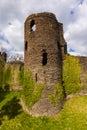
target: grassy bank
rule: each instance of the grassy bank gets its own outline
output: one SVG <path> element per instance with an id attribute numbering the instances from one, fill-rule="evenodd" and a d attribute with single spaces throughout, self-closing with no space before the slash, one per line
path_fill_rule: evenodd
<path id="1" fill-rule="evenodd" d="M 0 130 L 34 130 L 87 130 L 87 96 L 78 96 L 74 97 L 66 102 L 63 109 L 61 111 L 56 117 L 52 118 L 43 117 L 37 118 L 32 117 L 23 112 L 23 111 L 19 103 L 20 92 L 4 92 L 0 94 Z"/>

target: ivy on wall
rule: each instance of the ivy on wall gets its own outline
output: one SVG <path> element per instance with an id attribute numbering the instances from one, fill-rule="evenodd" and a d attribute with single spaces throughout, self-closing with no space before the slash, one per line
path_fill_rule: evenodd
<path id="1" fill-rule="evenodd" d="M 41 98 L 43 89 L 44 89 L 45 85 L 39 84 L 36 83 L 33 79 L 30 71 L 28 70 L 24 70 L 22 69 L 19 74 L 19 82 L 22 87 L 22 98 L 23 100 L 30 109 L 40 98 Z"/>
<path id="2" fill-rule="evenodd" d="M 70 55 L 66 55 L 66 59 L 64 60 L 63 71 L 63 85 L 65 89 L 66 95 L 73 93 L 79 92 L 82 88 L 82 85 L 80 80 L 81 72 L 81 66 L 79 64 L 79 59 L 76 57 Z"/>
<path id="3" fill-rule="evenodd" d="M 64 93 L 62 85 L 62 83 L 60 82 L 56 84 L 54 89 L 54 93 L 52 94 L 48 94 L 48 97 L 52 105 L 53 104 L 55 106 L 59 103 L 63 101 L 64 97 Z"/>

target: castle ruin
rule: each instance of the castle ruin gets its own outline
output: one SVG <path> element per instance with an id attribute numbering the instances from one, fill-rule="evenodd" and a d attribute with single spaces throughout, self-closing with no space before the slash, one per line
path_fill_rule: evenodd
<path id="1" fill-rule="evenodd" d="M 67 53 L 67 46 L 63 36 L 63 27 L 62 23 L 59 23 L 56 18 L 54 14 L 45 12 L 46 13 L 40 13 L 31 15 L 28 17 L 27 18 L 25 22 L 25 28 L 24 26 L 25 32 L 24 38 L 25 36 L 25 56 L 24 63 L 25 67 L 29 68 L 31 71 L 33 75 L 33 78 L 38 82 L 44 83 L 44 82 L 48 85 L 50 85 L 52 83 L 57 83 L 61 78 L 61 70 L 62 62 L 64 58 L 66 53 Z"/>
<path id="2" fill-rule="evenodd" d="M 24 25 L 24 64 L 20 62 L 12 62 L 6 63 L 6 58 L 7 56 L 5 52 L 1 53 L 0 54 L 0 70 L 4 69 L 4 68 L 9 66 L 13 68 L 14 72 L 12 75 L 13 84 L 11 84 L 11 89 L 9 90 L 20 90 L 21 88 L 22 87 L 18 85 L 17 76 L 23 66 L 24 66 L 25 69 L 29 69 L 31 71 L 33 78 L 36 82 L 38 84 L 45 84 L 45 87 L 42 93 L 42 96 L 39 101 L 36 102 L 33 106 L 31 110 L 27 109 L 29 110 L 28 113 L 34 116 L 53 116 L 57 114 L 60 110 L 63 104 L 63 102 L 61 101 L 55 106 L 50 102 L 48 98 L 48 93 L 53 94 L 55 89 L 55 85 L 61 81 L 62 79 L 62 70 L 63 62 L 67 53 L 67 45 L 64 38 L 63 33 L 63 24 L 57 21 L 57 20 L 54 14 L 45 12 L 43 13 L 33 14 L 27 17 L 27 18 Z M 82 82 L 84 86 L 82 91 L 85 93 L 87 93 L 87 57 L 79 56 L 78 55 L 79 63 L 80 64 L 82 69 L 81 76 L 81 82 Z M 25 106 L 23 107 L 26 107 L 26 105 L 24 104 Z"/>
<path id="3" fill-rule="evenodd" d="M 55 107 L 49 102 L 48 97 L 48 93 L 53 93 L 55 84 L 56 84 L 61 80 L 62 76 L 62 63 L 65 56 L 67 52 L 67 45 L 63 36 L 63 24 L 58 22 L 54 14 L 45 12 L 43 13 L 33 14 L 27 17 L 27 18 L 24 25 L 24 41 L 25 51 L 24 49 L 25 56 L 24 63 L 24 67 L 28 69 L 32 72 L 33 77 L 36 81 L 38 83 L 46 84 L 46 86 L 45 90 L 44 90 L 41 98 L 33 107 L 30 113 L 35 116 L 50 116 L 55 114 L 59 111 L 60 107 L 60 105 L 58 105 Z"/>

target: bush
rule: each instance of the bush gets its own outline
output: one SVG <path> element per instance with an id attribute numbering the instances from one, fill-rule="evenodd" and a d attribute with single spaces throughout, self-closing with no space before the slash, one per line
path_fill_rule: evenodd
<path id="1" fill-rule="evenodd" d="M 9 66 L 5 68 L 4 67 L 1 71 L 0 69 L 0 88 L 2 88 L 4 90 L 8 90 L 10 86 L 12 78 L 11 69 L 11 67 Z"/>
<path id="2" fill-rule="evenodd" d="M 63 101 L 64 97 L 63 87 L 62 86 L 61 82 L 59 82 L 59 83 L 55 85 L 54 93 L 53 94 L 49 94 L 48 97 L 50 100 L 50 101 L 53 105 L 57 105 L 59 102 Z"/>
<path id="3" fill-rule="evenodd" d="M 76 57 L 68 55 L 66 55 L 66 58 L 64 62 L 63 71 L 63 83 L 65 90 L 65 91 L 67 95 L 73 93 L 79 92 L 82 88 L 82 85 L 80 80 L 81 68 L 79 64 L 79 59 Z"/>
<path id="4" fill-rule="evenodd" d="M 31 72 L 28 70 L 24 70 L 22 69 L 19 74 L 19 84 L 24 87 L 21 88 L 23 88 L 22 91 L 22 98 L 28 107 L 31 108 L 40 98 L 42 94 L 42 92 L 44 88 L 45 85 L 39 84 L 38 84 L 33 80 Z"/>

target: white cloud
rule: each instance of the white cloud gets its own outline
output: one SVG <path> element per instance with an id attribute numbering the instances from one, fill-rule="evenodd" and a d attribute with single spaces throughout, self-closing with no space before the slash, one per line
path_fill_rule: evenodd
<path id="1" fill-rule="evenodd" d="M 11 47 L 12 45 L 14 49 L 15 48 L 17 50 L 23 50 L 23 39 L 24 39 L 23 35 L 24 37 L 22 25 L 20 22 L 20 20 L 19 22 L 16 18 L 12 23 L 13 24 L 9 26 L 9 24 L 4 30 L 3 28 L 3 32 L 6 34 L 6 38 L 7 36 L 11 45 Z"/>
<path id="2" fill-rule="evenodd" d="M 87 13 L 86 15 L 87 9 L 87 1 L 85 0 L 83 4 L 81 5 L 82 4 L 78 5 L 78 7 L 76 9 L 76 18 L 77 18 L 74 22 L 70 22 L 67 27 L 65 34 L 66 41 L 68 42 L 68 48 L 72 48 L 78 53 L 80 53 L 80 55 L 87 55 L 87 21 L 86 23 L 87 19 Z"/>
<path id="3" fill-rule="evenodd" d="M 44 12 L 48 11 L 54 13 L 56 16 L 59 22 L 62 22 L 64 25 L 64 30 L 66 42 L 68 43 L 68 48 L 70 48 L 74 49 L 76 53 L 79 53 L 83 55 L 87 55 L 87 35 L 86 37 L 87 31 L 87 0 L 59 0 L 61 1 L 55 0 L 15 0 L 0 0 L 0 30 L 6 37 L 9 42 L 9 45 L 3 40 L 4 39 L 0 40 L 0 44 L 1 46 L 3 42 L 3 47 L 4 45 L 6 46 L 10 46 L 18 51 L 23 51 L 24 39 L 24 31 L 23 33 L 24 27 L 24 22 L 27 16 L 33 13 Z"/>

